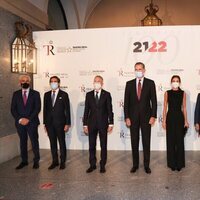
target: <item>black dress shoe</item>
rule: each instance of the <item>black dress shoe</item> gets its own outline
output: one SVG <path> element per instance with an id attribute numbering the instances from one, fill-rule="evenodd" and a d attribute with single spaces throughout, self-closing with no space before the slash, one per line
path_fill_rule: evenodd
<path id="1" fill-rule="evenodd" d="M 145 167 L 145 171 L 147 174 L 151 174 L 151 169 L 149 167 Z"/>
<path id="2" fill-rule="evenodd" d="M 106 171 L 105 166 L 101 166 L 103 167 L 100 167 L 100 173 L 105 173 Z"/>
<path id="3" fill-rule="evenodd" d="M 61 163 L 60 166 L 60 170 L 66 169 L 65 168 L 65 163 Z"/>
<path id="4" fill-rule="evenodd" d="M 50 170 L 51 170 L 57 167 L 58 165 L 59 167 L 59 163 L 53 163 L 47 168 Z"/>
<path id="5" fill-rule="evenodd" d="M 174 171 L 177 169 L 173 167 L 172 168 L 171 166 L 171 170 Z"/>
<path id="6" fill-rule="evenodd" d="M 177 171 L 181 171 L 182 168 L 177 168 Z"/>
<path id="7" fill-rule="evenodd" d="M 21 169 L 29 164 L 26 162 L 27 163 L 24 162 L 22 162 L 15 168 L 16 170 Z"/>
<path id="8" fill-rule="evenodd" d="M 33 169 L 38 169 L 39 167 L 39 163 L 38 162 L 34 162 L 33 167 Z"/>
<path id="9" fill-rule="evenodd" d="M 90 173 L 96 169 L 96 166 L 90 166 L 86 171 L 86 173 Z"/>
<path id="10" fill-rule="evenodd" d="M 135 173 L 138 169 L 138 167 L 132 167 L 130 171 L 130 173 Z"/>

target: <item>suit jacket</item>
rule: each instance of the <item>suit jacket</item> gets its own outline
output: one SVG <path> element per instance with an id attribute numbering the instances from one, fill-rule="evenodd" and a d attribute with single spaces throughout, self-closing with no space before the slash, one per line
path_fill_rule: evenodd
<path id="1" fill-rule="evenodd" d="M 60 89 L 59 89 L 55 102 L 54 106 L 52 106 L 51 91 L 46 92 L 44 95 L 44 99 L 43 116 L 43 123 L 46 125 L 44 126 L 49 126 L 52 124 L 58 126 L 71 125 L 70 108 L 70 106 L 68 94 Z"/>
<path id="2" fill-rule="evenodd" d="M 126 83 L 125 93 L 124 102 L 124 111 L 125 119 L 129 118 L 134 121 L 139 121 L 148 122 L 151 116 L 156 118 L 157 114 L 157 101 L 155 85 L 154 81 L 150 80 L 151 79 L 144 78 L 142 88 L 140 100 L 138 100 L 137 94 L 136 83 L 136 79 L 131 80 Z"/>
<path id="3" fill-rule="evenodd" d="M 26 106 L 24 104 L 22 94 L 22 90 L 15 91 L 13 94 L 11 106 L 11 112 L 15 120 L 17 126 L 19 123 L 19 119 L 23 118 L 27 118 L 31 121 L 28 123 L 39 125 L 40 122 L 39 121 L 38 115 L 41 109 L 41 101 L 39 92 L 38 92 L 34 90 L 30 89 L 27 101 Z"/>
<path id="4" fill-rule="evenodd" d="M 90 127 L 99 126 L 97 127 L 103 129 L 107 129 L 107 128 L 109 124 L 114 124 L 112 106 L 112 99 L 110 93 L 102 89 L 101 92 L 100 98 L 98 104 L 99 105 L 96 105 L 94 93 L 94 90 L 89 92 L 86 94 L 85 107 L 83 119 L 83 125 L 86 126 Z"/>
<path id="5" fill-rule="evenodd" d="M 194 123 L 194 124 L 198 124 L 196 123 L 200 124 L 200 94 L 199 92 L 197 99 L 195 109 Z"/>

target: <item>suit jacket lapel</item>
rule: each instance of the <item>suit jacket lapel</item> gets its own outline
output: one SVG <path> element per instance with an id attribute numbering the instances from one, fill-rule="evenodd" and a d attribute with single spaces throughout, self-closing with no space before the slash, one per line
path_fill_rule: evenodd
<path id="1" fill-rule="evenodd" d="M 137 89 L 137 84 L 136 86 L 137 82 L 135 78 L 133 84 L 133 91 L 135 92 L 132 92 L 136 94 L 135 97 L 138 102 Z"/>
<path id="2" fill-rule="evenodd" d="M 27 100 L 27 105 L 29 103 L 30 99 L 33 94 L 32 88 L 31 90 L 30 88 Z"/>
<path id="3" fill-rule="evenodd" d="M 24 106 L 23 96 L 22 92 L 22 88 L 20 91 L 19 89 L 19 98 L 22 105 Z"/>
<path id="4" fill-rule="evenodd" d="M 59 99 L 61 91 L 60 93 L 60 88 L 57 95 L 57 96 L 55 100 L 53 108 L 54 107 L 55 107 L 58 99 Z"/>
<path id="5" fill-rule="evenodd" d="M 91 94 L 92 94 L 92 99 L 94 104 L 96 105 L 95 94 L 95 90 L 93 90 Z"/>
<path id="6" fill-rule="evenodd" d="M 103 98 L 104 98 L 105 92 L 102 88 L 101 92 L 98 104 L 100 104 L 101 103 Z"/>
<path id="7" fill-rule="evenodd" d="M 49 103 L 52 108 L 52 100 L 51 96 L 51 92 L 50 90 L 47 94 L 47 103 L 49 106 Z"/>

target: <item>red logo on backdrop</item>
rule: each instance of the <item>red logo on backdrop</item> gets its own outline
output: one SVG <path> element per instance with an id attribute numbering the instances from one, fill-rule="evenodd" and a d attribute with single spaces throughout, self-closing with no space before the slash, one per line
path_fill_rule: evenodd
<path id="1" fill-rule="evenodd" d="M 44 183 L 46 184 L 42 184 L 40 187 L 40 189 L 52 189 L 53 188 L 53 184 L 51 183 Z"/>

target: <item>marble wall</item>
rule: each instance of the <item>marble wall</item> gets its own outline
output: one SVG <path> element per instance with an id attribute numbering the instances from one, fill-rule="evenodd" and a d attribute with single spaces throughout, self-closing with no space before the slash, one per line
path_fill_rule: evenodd
<path id="1" fill-rule="evenodd" d="M 7 11 L 2 8 L 0 8 L 0 60 L 0 137 L 2 137 L 16 133 L 16 130 L 14 126 L 14 121 L 12 115 L 11 117 L 10 108 L 12 94 L 15 90 L 19 89 L 18 78 L 19 78 L 19 74 L 11 73 L 11 46 L 16 36 L 14 23 L 20 19 L 19 17 Z M 33 30 L 38 30 L 38 28 L 33 26 Z"/>

